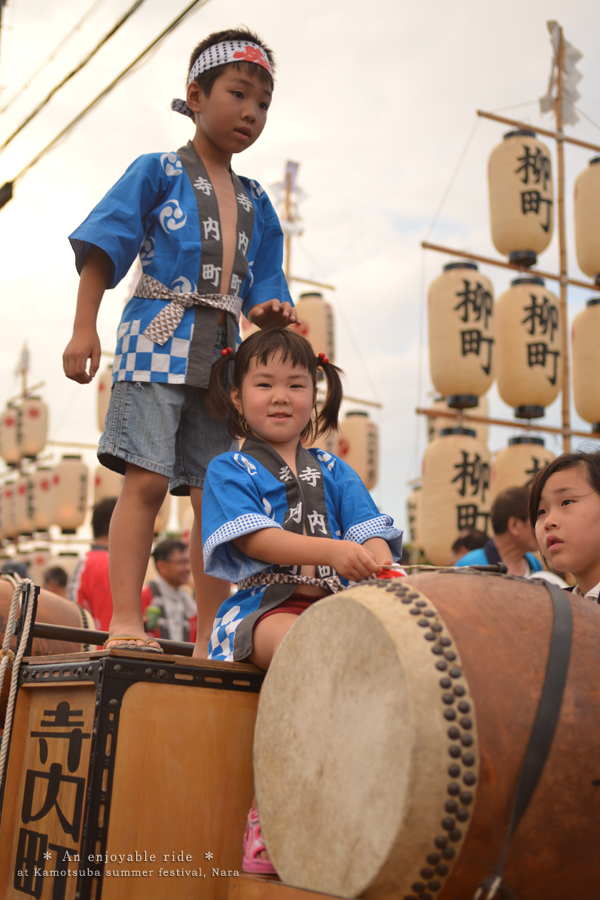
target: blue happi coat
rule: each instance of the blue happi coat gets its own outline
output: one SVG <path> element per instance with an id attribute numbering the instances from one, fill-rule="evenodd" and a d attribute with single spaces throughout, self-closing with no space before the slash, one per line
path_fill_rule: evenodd
<path id="1" fill-rule="evenodd" d="M 402 532 L 395 528 L 391 517 L 380 513 L 365 486 L 352 468 L 339 458 L 321 449 L 305 449 L 299 444 L 296 458 L 297 478 L 273 448 L 258 438 L 250 437 L 245 442 L 241 451 L 223 454 L 210 461 L 204 486 L 202 522 L 205 571 L 210 575 L 237 583 L 253 576 L 300 576 L 300 567 L 269 565 L 245 555 L 234 543 L 234 539 L 263 528 L 278 528 L 319 537 L 348 540 L 361 544 L 371 538 L 380 537 L 387 541 L 395 561 L 400 558 Z M 239 590 L 222 604 L 215 620 L 209 647 L 209 658 L 228 661 L 245 659 L 252 652 L 252 629 L 258 618 L 290 597 L 299 584 L 285 581 L 281 583 L 258 584 Z M 330 566 L 317 566 L 317 575 L 325 587 L 338 575 Z M 344 579 L 340 579 L 343 587 L 349 583 Z"/>
<path id="2" fill-rule="evenodd" d="M 176 152 L 152 153 L 139 157 L 70 237 L 79 273 L 92 244 L 106 252 L 114 265 L 108 287 L 116 287 L 139 255 L 144 274 L 177 294 L 193 292 L 203 295 L 224 293 L 242 299 L 242 312 L 246 315 L 253 306 L 273 299 L 292 303 L 282 269 L 283 236 L 279 220 L 263 188 L 257 182 L 231 174 L 238 205 L 237 241 L 230 285 L 221 285 L 223 247 L 218 204 L 210 178 L 191 142 Z M 197 305 L 186 309 L 172 336 L 162 346 L 143 333 L 166 304 L 166 300 L 134 295 L 124 308 L 118 330 L 112 381 L 146 381 L 207 387 L 219 310 Z M 239 330 L 233 314 L 227 313 L 227 342 L 232 347 L 239 342 Z"/>

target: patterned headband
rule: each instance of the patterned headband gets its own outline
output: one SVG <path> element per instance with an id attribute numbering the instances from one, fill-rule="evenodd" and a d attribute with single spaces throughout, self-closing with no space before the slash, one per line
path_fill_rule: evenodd
<path id="1" fill-rule="evenodd" d="M 261 66 L 273 75 L 272 69 L 265 51 L 258 45 L 249 41 L 235 40 L 237 41 L 226 41 L 211 45 L 198 56 L 189 72 L 188 85 L 204 72 L 215 67 L 236 62 L 250 62 Z M 178 99 L 174 99 L 171 104 L 171 109 L 194 119 L 194 114 L 185 101 Z"/>

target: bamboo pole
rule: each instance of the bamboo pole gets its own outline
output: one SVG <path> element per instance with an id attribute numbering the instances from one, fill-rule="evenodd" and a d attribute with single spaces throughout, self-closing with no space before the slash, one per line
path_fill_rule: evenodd
<path id="1" fill-rule="evenodd" d="M 518 128 L 532 130 L 539 134 L 559 140 L 597 152 L 600 152 L 600 146 L 565 135 L 560 136 L 560 133 L 546 129 L 517 120 L 512 119 L 481 110 L 477 110 L 475 115 Z"/>
<path id="2" fill-rule="evenodd" d="M 561 409 L 562 413 L 563 437 L 563 452 L 570 452 L 571 448 L 570 419 L 570 379 L 569 356 L 569 335 L 567 301 L 567 257 L 565 219 L 564 188 L 564 145 L 562 104 L 563 100 L 564 54 L 564 40 L 562 27 L 559 27 L 559 44 L 557 58 L 557 90 L 555 104 L 555 111 L 557 127 L 558 201 L 558 230 L 560 265 L 560 313 L 562 324 L 562 356 L 563 376 Z"/>
<path id="3" fill-rule="evenodd" d="M 439 418 L 460 419 L 464 426 L 468 427 L 469 423 L 485 424 L 522 429 L 526 431 L 534 431 L 544 433 L 557 434 L 565 436 L 576 436 L 590 439 L 600 440 L 600 433 L 588 432 L 549 426 L 535 425 L 529 420 L 524 421 L 499 419 L 475 415 L 469 411 L 468 414 L 457 412 L 417 407 L 415 411 L 418 415 L 424 415 L 430 418 Z"/>
<path id="4" fill-rule="evenodd" d="M 522 274 L 529 276 L 535 276 L 560 282 L 563 277 L 559 274 L 552 273 L 532 268 L 527 268 L 521 265 L 494 259 L 488 257 L 424 241 L 420 243 L 422 248 L 432 250 L 502 268 L 515 270 Z M 565 282 L 568 284 L 588 289 L 597 293 L 600 287 L 593 282 L 585 282 L 580 280 L 569 278 L 565 278 Z"/>

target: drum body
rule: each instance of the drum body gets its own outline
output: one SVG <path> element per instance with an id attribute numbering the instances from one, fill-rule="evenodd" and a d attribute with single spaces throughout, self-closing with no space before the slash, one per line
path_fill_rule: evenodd
<path id="1" fill-rule="evenodd" d="M 263 685 L 255 737 L 255 781 L 261 823 L 267 846 L 282 882 L 342 897 L 470 900 L 482 879 L 493 872 L 503 849 L 517 781 L 539 702 L 549 648 L 553 614 L 551 597 L 543 585 L 519 578 L 455 570 L 423 574 L 392 582 L 365 584 L 319 602 L 300 617 L 277 652 Z M 574 620 L 570 666 L 557 729 L 539 784 L 510 844 L 504 881 L 522 900 L 598 900 L 600 867 L 596 850 L 600 837 L 600 607 L 583 598 L 570 597 Z"/>
<path id="2" fill-rule="evenodd" d="M 76 604 L 45 590 L 41 590 L 39 595 L 36 620 L 48 624 L 60 625 L 78 628 L 95 628 L 90 615 Z M 83 645 L 64 641 L 34 638 L 32 646 L 32 656 L 44 656 L 80 652 L 84 649 Z M 0 579 L 0 645 L 3 640 L 14 590 L 10 582 Z M 0 699 L 0 728 L 3 726 L 10 685 L 10 667 L 5 676 Z M 16 650 L 16 641 L 13 637 L 11 644 L 12 651 Z"/>

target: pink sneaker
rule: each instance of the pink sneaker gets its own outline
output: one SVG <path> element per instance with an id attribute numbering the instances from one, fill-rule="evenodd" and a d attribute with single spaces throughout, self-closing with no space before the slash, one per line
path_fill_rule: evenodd
<path id="1" fill-rule="evenodd" d="M 258 858 L 258 854 L 266 848 L 261 832 L 259 819 L 257 811 L 252 807 L 249 812 L 244 837 L 244 854 L 242 866 L 242 870 L 247 873 L 252 874 L 273 875 L 277 873 L 270 859 Z"/>

